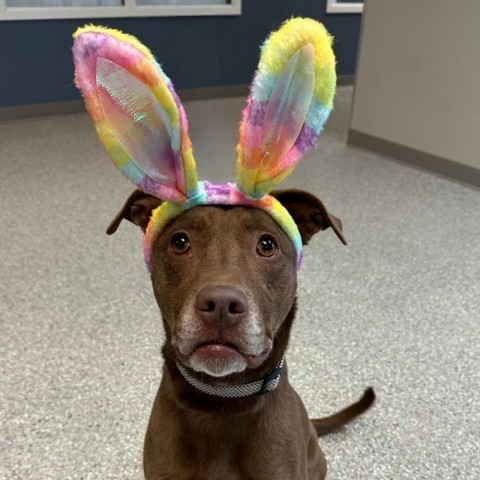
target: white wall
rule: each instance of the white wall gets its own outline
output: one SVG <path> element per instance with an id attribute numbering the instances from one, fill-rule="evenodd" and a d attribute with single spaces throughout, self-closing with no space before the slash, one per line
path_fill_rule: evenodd
<path id="1" fill-rule="evenodd" d="M 480 169 L 480 0 L 368 0 L 365 7 L 361 51 L 358 63 L 351 129 L 372 136 Z"/>

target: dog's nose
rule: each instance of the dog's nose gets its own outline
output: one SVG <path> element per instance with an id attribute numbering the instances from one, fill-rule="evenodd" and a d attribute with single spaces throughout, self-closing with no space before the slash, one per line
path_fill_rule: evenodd
<path id="1" fill-rule="evenodd" d="M 198 293 L 195 304 L 195 308 L 197 313 L 204 322 L 215 327 L 226 328 L 233 326 L 241 322 L 245 318 L 248 311 L 248 302 L 244 293 L 240 290 L 234 287 L 226 285 L 215 285 L 205 287 Z"/>

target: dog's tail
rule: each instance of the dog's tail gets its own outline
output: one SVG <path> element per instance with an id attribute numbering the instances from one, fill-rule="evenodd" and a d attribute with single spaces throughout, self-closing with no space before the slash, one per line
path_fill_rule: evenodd
<path id="1" fill-rule="evenodd" d="M 330 416 L 319 419 L 313 419 L 311 420 L 314 426 L 318 436 L 324 435 L 332 432 L 340 428 L 357 417 L 362 414 L 370 408 L 374 402 L 376 397 L 373 388 L 369 387 L 365 391 L 362 397 L 356 402 L 335 414 Z"/>

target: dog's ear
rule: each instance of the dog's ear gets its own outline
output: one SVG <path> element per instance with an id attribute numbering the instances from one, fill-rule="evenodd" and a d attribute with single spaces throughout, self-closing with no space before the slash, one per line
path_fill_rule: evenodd
<path id="1" fill-rule="evenodd" d="M 162 202 L 159 198 L 144 192 L 137 188 L 128 198 L 123 206 L 109 225 L 106 231 L 108 235 L 115 233 L 119 225 L 123 219 L 128 220 L 141 228 L 144 233 L 146 229 L 152 212 L 152 211 L 159 206 Z"/>
<path id="2" fill-rule="evenodd" d="M 337 236 L 345 246 L 347 243 L 343 235 L 341 220 L 330 213 L 325 206 L 323 202 L 310 193 L 301 190 L 291 189 L 286 190 L 278 190 L 271 193 L 288 211 L 295 221 L 301 234 L 303 244 L 307 245 L 313 235 L 330 227 L 332 228 Z"/>

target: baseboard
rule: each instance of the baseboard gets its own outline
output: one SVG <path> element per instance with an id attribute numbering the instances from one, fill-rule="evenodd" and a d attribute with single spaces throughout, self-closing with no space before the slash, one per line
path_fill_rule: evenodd
<path id="1" fill-rule="evenodd" d="M 80 100 L 67 101 L 25 105 L 6 107 L 0 107 L 0 121 L 8 121 L 56 115 L 76 113 L 85 111 L 84 103 L 81 99 Z M 245 84 L 235 85 L 187 89 L 177 91 L 182 101 L 204 100 L 218 98 L 237 97 L 239 96 L 246 97 L 249 90 L 249 85 Z M 343 76 L 339 76 L 337 82 L 338 86 L 343 86 L 352 85 L 354 81 L 354 75 L 347 75 Z"/>
<path id="2" fill-rule="evenodd" d="M 0 121 L 8 121 L 56 115 L 84 112 L 85 108 L 83 100 L 74 100 L 72 101 L 68 101 L 47 103 L 4 107 L 0 107 Z"/>
<path id="3" fill-rule="evenodd" d="M 353 75 L 342 75 L 337 77 L 337 86 L 349 86 L 354 84 L 355 76 Z"/>
<path id="4" fill-rule="evenodd" d="M 246 97 L 250 87 L 246 84 L 241 84 L 239 85 L 234 85 L 209 87 L 179 90 L 178 94 L 182 101 L 205 100 L 218 98 L 239 97 Z"/>
<path id="5" fill-rule="evenodd" d="M 480 187 L 480 170 L 473 167 L 455 162 L 451 160 L 427 153 L 389 141 L 351 129 L 350 128 L 347 141 L 348 145 L 357 147 L 405 162 L 441 175 L 473 186 Z"/>

